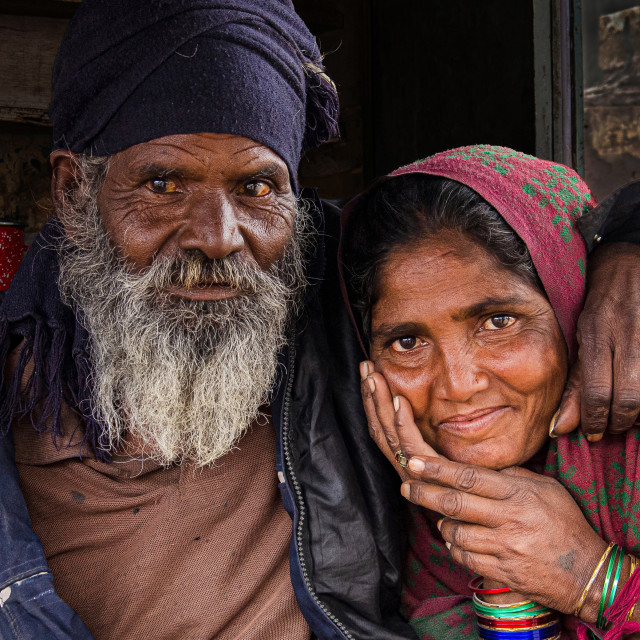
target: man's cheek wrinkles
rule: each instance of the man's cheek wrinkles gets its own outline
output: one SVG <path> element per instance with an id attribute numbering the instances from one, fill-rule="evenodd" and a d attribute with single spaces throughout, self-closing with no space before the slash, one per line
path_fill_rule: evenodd
<path id="1" fill-rule="evenodd" d="M 285 231 L 290 232 L 294 224 L 294 212 L 286 207 L 276 207 L 265 204 L 266 205 L 255 206 L 242 210 L 238 212 L 238 217 L 248 225 L 255 225 L 260 226 L 261 232 L 270 234 Z"/>
<path id="2" fill-rule="evenodd" d="M 251 226 L 251 234 L 257 242 L 266 247 L 278 247 L 286 245 L 292 235 L 292 230 L 290 226 L 284 223 L 282 219 L 277 219 L 272 216 L 258 220 L 253 220 Z"/>

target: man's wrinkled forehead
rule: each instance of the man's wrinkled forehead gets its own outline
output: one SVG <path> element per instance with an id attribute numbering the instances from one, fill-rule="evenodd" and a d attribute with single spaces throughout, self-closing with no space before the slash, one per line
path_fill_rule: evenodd
<path id="1" fill-rule="evenodd" d="M 161 176 L 199 180 L 227 174 L 272 178 L 278 180 L 289 180 L 289 173 L 285 161 L 274 151 L 255 141 L 239 136 L 228 134 L 204 133 L 206 134 L 180 134 L 163 137 L 129 147 L 110 157 L 109 164 L 112 169 L 127 172 L 133 179 L 151 176 Z"/>
<path id="2" fill-rule="evenodd" d="M 51 116 L 54 127 L 54 149 L 66 149 L 95 156 L 110 155 L 139 144 L 169 135 L 208 132 L 233 134 L 254 140 L 274 151 L 286 163 L 295 189 L 297 167 L 303 148 L 316 145 L 336 133 L 337 97 L 330 81 L 325 83 L 320 53 L 314 38 L 290 4 L 281 0 L 182 0 L 178 3 L 135 0 L 84 0 L 73 18 L 60 49 L 54 69 Z"/>

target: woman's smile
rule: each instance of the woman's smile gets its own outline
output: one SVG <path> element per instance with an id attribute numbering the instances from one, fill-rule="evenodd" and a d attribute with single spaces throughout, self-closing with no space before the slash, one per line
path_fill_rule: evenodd
<path id="1" fill-rule="evenodd" d="M 509 407 L 505 406 L 494 406 L 455 415 L 449 416 L 434 424 L 434 428 L 438 430 L 445 430 L 453 434 L 464 436 L 465 434 L 476 436 L 481 433 L 484 433 L 493 429 L 498 421 L 506 416 L 509 412 Z"/>

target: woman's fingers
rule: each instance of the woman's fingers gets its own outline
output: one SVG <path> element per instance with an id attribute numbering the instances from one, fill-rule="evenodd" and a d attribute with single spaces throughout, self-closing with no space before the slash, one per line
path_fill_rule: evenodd
<path id="1" fill-rule="evenodd" d="M 451 546 L 450 551 L 452 558 L 455 562 L 484 577 L 489 578 L 503 582 L 504 578 L 498 560 L 494 555 L 477 553 L 471 552 L 459 547 Z"/>
<path id="2" fill-rule="evenodd" d="M 453 519 L 481 525 L 488 527 L 497 527 L 504 523 L 505 519 L 504 505 L 501 501 L 493 500 L 450 488 L 413 480 L 406 480 L 401 487 L 402 495 L 408 500 L 418 505 L 436 512 Z"/>
<path id="3" fill-rule="evenodd" d="M 395 426 L 395 410 L 393 404 L 393 399 L 385 379 L 382 375 L 376 372 L 372 372 L 368 377 L 367 382 L 372 389 L 372 397 L 377 417 L 385 435 L 388 445 L 394 453 L 400 447 L 400 441 Z"/>
<path id="4" fill-rule="evenodd" d="M 395 458 L 395 450 L 390 445 L 387 438 L 387 433 L 390 429 L 383 426 L 383 422 L 378 414 L 375 399 L 376 384 L 375 379 L 371 376 L 374 372 L 373 363 L 366 361 L 360 364 L 361 382 L 361 391 L 364 409 L 367 418 L 370 435 L 378 447 L 389 461 L 393 464 L 400 476 L 404 481 L 408 476 L 407 471 L 401 466 L 397 462 Z M 390 419 L 387 411 L 383 411 L 383 416 L 393 424 L 393 408 Z M 383 384 L 378 385 L 381 387 L 387 385 L 382 378 Z M 391 407 L 393 407 L 391 399 Z"/>
<path id="5" fill-rule="evenodd" d="M 468 552 L 486 555 L 498 556 L 503 547 L 499 541 L 497 541 L 492 528 L 460 521 L 449 518 L 444 518 L 439 522 L 438 527 L 445 543 L 451 549 L 455 547 Z"/>
<path id="6" fill-rule="evenodd" d="M 443 457 L 424 457 L 414 458 L 410 462 L 409 469 L 423 481 L 458 490 L 462 492 L 496 500 L 504 500 L 510 498 L 517 489 L 517 479 L 506 481 L 505 477 L 500 472 L 472 465 L 451 461 Z"/>
<path id="7" fill-rule="evenodd" d="M 395 396 L 393 400 L 395 412 L 394 419 L 394 425 L 399 441 L 399 446 L 406 458 L 410 458 L 414 456 L 435 457 L 439 456 L 432 447 L 425 442 L 414 420 L 412 407 L 407 399 L 402 396 Z"/>
<path id="8" fill-rule="evenodd" d="M 373 397 L 373 389 L 368 377 L 369 373 L 372 369 L 372 363 L 365 361 L 360 364 L 361 384 L 361 394 L 364 408 L 368 423 L 369 432 L 372 438 L 378 443 L 378 436 L 383 435 L 382 427 L 376 413 Z"/>
<path id="9" fill-rule="evenodd" d="M 406 460 L 415 455 L 428 457 L 438 455 L 424 440 L 414 420 L 411 406 L 407 399 L 400 396 L 392 397 L 391 393 L 384 377 L 379 373 L 375 372 L 373 362 L 365 361 L 360 365 L 361 381 L 361 391 L 370 434 L 378 446 L 389 460 L 395 463 L 396 468 L 404 470 L 400 474 L 403 478 L 407 475 L 405 470 Z M 401 453 L 403 465 L 399 465 L 396 455 Z"/>

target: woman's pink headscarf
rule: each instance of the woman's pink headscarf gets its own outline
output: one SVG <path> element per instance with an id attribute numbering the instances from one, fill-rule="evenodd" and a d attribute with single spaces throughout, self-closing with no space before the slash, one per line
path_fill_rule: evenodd
<path id="1" fill-rule="evenodd" d="M 585 288 L 585 246 L 574 222 L 595 204 L 589 188 L 576 172 L 566 166 L 534 157 L 508 148 L 488 145 L 475 145 L 445 151 L 403 167 L 376 182 L 366 192 L 349 203 L 343 212 L 343 225 L 354 207 L 376 186 L 397 176 L 409 174 L 424 174 L 443 177 L 462 183 L 472 189 L 493 206 L 527 246 L 550 303 L 554 310 L 568 346 L 570 361 L 576 357 L 577 349 L 575 336 L 577 320 L 582 308 Z"/>

